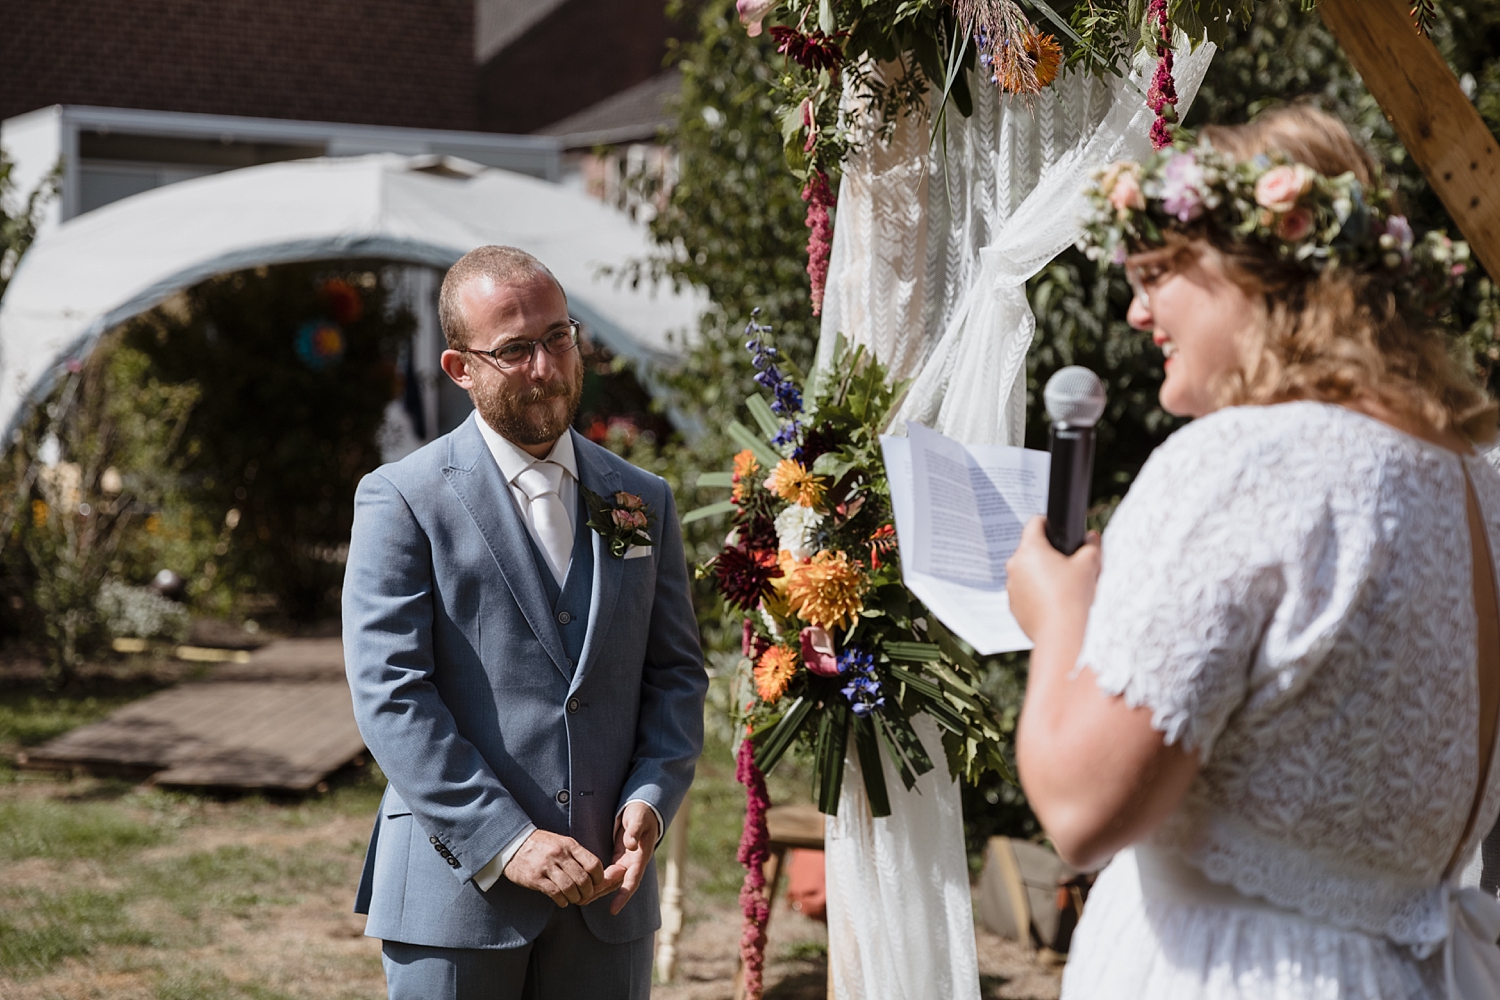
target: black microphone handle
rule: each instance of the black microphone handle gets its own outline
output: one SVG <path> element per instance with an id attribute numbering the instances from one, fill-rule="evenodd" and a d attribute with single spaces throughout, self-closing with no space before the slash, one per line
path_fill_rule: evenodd
<path id="1" fill-rule="evenodd" d="M 1054 425 L 1051 434 L 1051 461 L 1048 498 L 1047 535 L 1054 548 L 1067 555 L 1072 555 L 1084 543 L 1094 455 L 1094 429 L 1090 427 L 1071 427 Z"/>

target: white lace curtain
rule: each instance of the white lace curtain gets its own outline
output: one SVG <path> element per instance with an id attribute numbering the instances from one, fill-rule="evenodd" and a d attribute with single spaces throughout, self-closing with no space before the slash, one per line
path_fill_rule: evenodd
<path id="1" fill-rule="evenodd" d="M 1024 362 L 1036 325 L 1025 296 L 1025 283 L 1079 237 L 1083 185 L 1094 170 L 1119 158 L 1143 158 L 1150 153 L 1149 129 L 1155 118 L 1143 99 L 1155 63 L 1144 53 L 1129 80 L 1069 72 L 1038 96 L 1016 97 L 977 87 L 974 113 L 965 119 L 950 109 L 937 142 L 930 142 L 930 123 L 910 116 L 899 122 L 889 144 L 870 142 L 846 163 L 840 190 L 819 350 L 820 365 L 832 354 L 835 333 L 873 350 L 899 378 L 916 377 L 899 418 L 918 421 L 969 444 L 1020 443 L 1024 428 Z M 1214 52 L 1207 43 L 1192 52 L 1183 44 L 1176 57 L 1176 82 L 1182 111 L 1189 107 Z"/>
<path id="2" fill-rule="evenodd" d="M 1148 57 L 1136 64 L 1131 81 L 1068 73 L 1040 96 L 1018 99 L 979 87 L 973 115 L 966 120 L 950 112 L 939 142 L 929 144 L 929 124 L 909 117 L 900 121 L 889 143 L 870 142 L 846 166 L 840 189 L 818 361 L 827 365 L 837 334 L 871 349 L 899 378 L 916 376 L 898 422 L 918 421 L 969 444 L 1020 443 L 1024 432 L 1025 360 L 1035 329 L 1024 283 L 1080 236 L 1081 189 L 1092 171 L 1116 159 L 1146 157 L 1152 121 L 1143 96 L 1153 67 Z M 830 972 L 836 1000 L 979 1000 L 979 983 L 958 784 L 949 780 L 935 725 L 921 716 L 914 721 L 937 766 L 908 794 L 885 761 L 892 816 L 872 818 L 856 760 L 847 764 L 839 815 L 826 820 Z M 1176 56 L 1176 83 L 1183 112 L 1191 104 L 1214 50 L 1206 44 L 1193 52 L 1181 45 Z"/>

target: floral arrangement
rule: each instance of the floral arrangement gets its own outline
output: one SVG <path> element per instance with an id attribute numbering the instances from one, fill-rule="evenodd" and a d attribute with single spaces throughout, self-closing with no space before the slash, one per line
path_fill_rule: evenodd
<path id="1" fill-rule="evenodd" d="M 1192 144 L 1187 137 L 1142 163 L 1120 160 L 1097 173 L 1087 191 L 1091 209 L 1080 245 L 1090 257 L 1122 264 L 1129 253 L 1162 246 L 1169 229 L 1189 234 L 1214 230 L 1240 241 L 1260 243 L 1284 260 L 1314 271 L 1341 265 L 1386 273 L 1399 283 L 1407 302 L 1428 313 L 1440 307 L 1468 271 L 1469 245 L 1432 230 L 1418 239 L 1405 217 L 1393 211 L 1393 193 L 1382 187 L 1367 189 L 1350 173 L 1330 178 L 1281 156 L 1261 156 L 1238 162 L 1205 143 Z"/>
<path id="2" fill-rule="evenodd" d="M 1158 150 L 1172 143 L 1178 119 L 1172 41 L 1178 29 L 1191 39 L 1223 43 L 1233 20 L 1248 21 L 1260 0 L 737 0 L 738 15 L 751 35 L 761 35 L 765 22 L 786 66 L 775 83 L 786 156 L 808 206 L 810 288 L 814 314 L 820 313 L 830 245 L 829 222 L 840 164 L 867 137 L 888 138 L 902 115 L 918 114 L 940 129 L 949 106 L 965 117 L 972 113 L 975 83 L 1019 96 L 1040 93 L 1068 66 L 1118 76 L 1136 49 L 1150 48 L 1158 62 L 1145 100 L 1157 116 L 1151 132 Z M 1415 0 L 1411 13 L 1416 30 L 1426 33 L 1435 21 L 1437 0 Z"/>
<path id="3" fill-rule="evenodd" d="M 586 525 L 600 534 L 607 544 L 610 554 L 616 558 L 622 558 L 631 547 L 653 545 L 649 530 L 651 520 L 647 506 L 640 496 L 622 491 L 608 499 L 580 485 L 590 517 Z"/>
<path id="4" fill-rule="evenodd" d="M 903 387 L 889 385 L 884 368 L 863 349 L 837 351 L 832 365 L 804 393 L 783 369 L 790 367 L 764 339 L 768 329 L 751 318 L 747 346 L 771 399 L 755 395 L 746 402 L 760 433 L 736 421 L 729 431 L 743 446 L 731 472 L 706 475 L 698 484 L 730 488 L 732 498 L 687 517 L 732 513 L 732 527 L 720 552 L 699 570 L 712 578 L 727 605 L 745 614 L 735 703 L 736 723 L 749 733 L 756 773 L 769 772 L 794 744 L 812 751 L 818 808 L 829 815 L 837 811 L 847 751 L 857 752 L 873 815 L 889 815 L 890 805 L 880 755 L 886 754 L 908 789 L 934 765 L 910 721 L 926 712 L 940 728 L 950 774 L 975 778 L 987 769 L 1007 773 L 1001 730 L 989 700 L 978 690 L 977 665 L 967 650 L 930 616 L 902 585 L 887 482 L 878 439 L 900 400 Z"/>

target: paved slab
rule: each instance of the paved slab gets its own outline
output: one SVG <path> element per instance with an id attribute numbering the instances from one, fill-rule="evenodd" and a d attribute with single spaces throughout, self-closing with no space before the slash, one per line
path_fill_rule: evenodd
<path id="1" fill-rule="evenodd" d="M 221 665 L 208 679 L 175 687 L 123 707 L 98 723 L 74 730 L 30 751 L 23 766 L 35 768 L 70 768 L 145 776 L 164 786 L 306 791 L 365 751 L 353 718 L 351 698 L 343 676 L 342 647 L 338 638 L 276 641 L 253 654 L 248 663 Z"/>

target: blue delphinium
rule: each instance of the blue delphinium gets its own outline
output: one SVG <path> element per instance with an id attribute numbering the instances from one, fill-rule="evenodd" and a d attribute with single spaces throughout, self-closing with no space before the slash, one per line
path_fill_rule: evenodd
<path id="1" fill-rule="evenodd" d="M 747 336 L 746 349 L 752 353 L 752 363 L 757 370 L 754 381 L 773 392 L 771 409 L 777 416 L 791 421 L 790 426 L 782 430 L 775 443 L 779 445 L 794 441 L 799 426 L 794 416 L 802 411 L 802 395 L 792 379 L 783 375 L 775 363 L 779 352 L 763 341 L 762 335 L 770 332 L 771 326 L 757 323 L 759 309 L 754 309 L 745 330 Z"/>
<path id="2" fill-rule="evenodd" d="M 875 676 L 873 655 L 856 647 L 848 647 L 838 656 L 840 674 L 849 678 L 849 682 L 840 691 L 848 701 L 855 715 L 862 718 L 867 717 L 872 711 L 884 708 L 885 700 L 879 679 Z"/>

